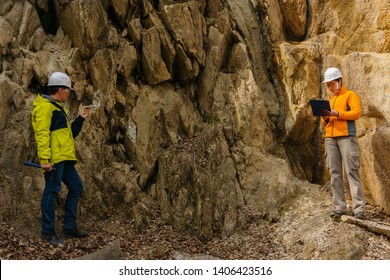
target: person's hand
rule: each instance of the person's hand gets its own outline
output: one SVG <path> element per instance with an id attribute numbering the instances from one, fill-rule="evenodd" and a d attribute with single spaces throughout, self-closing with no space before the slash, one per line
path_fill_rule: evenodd
<path id="1" fill-rule="evenodd" d="M 334 116 L 338 117 L 339 116 L 339 112 L 335 110 L 330 110 L 332 111 L 327 110 L 323 110 L 325 116 Z"/>
<path id="2" fill-rule="evenodd" d="M 51 164 L 49 163 L 44 163 L 46 164 L 42 164 L 41 167 L 45 172 L 51 172 L 53 168 Z"/>
<path id="3" fill-rule="evenodd" d="M 86 118 L 89 116 L 91 108 L 90 106 L 86 106 L 84 107 L 83 107 L 80 113 L 80 116 L 85 119 Z"/>

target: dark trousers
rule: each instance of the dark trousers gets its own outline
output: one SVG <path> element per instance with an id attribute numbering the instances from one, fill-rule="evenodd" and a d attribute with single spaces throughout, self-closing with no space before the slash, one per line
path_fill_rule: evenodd
<path id="1" fill-rule="evenodd" d="M 43 193 L 41 202 L 42 222 L 42 232 L 46 234 L 51 234 L 55 233 L 55 208 L 58 195 L 61 189 L 61 182 L 64 182 L 68 189 L 68 193 L 65 204 L 65 214 L 63 229 L 74 230 L 77 226 L 76 221 L 78 202 L 83 189 L 83 185 L 79 175 L 74 165 L 74 162 L 69 161 L 65 161 L 56 164 L 55 169 L 50 172 L 45 172 L 45 188 Z"/>

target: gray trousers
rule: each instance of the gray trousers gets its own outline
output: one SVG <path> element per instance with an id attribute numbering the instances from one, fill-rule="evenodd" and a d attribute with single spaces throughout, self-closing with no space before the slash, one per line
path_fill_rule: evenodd
<path id="1" fill-rule="evenodd" d="M 343 184 L 343 163 L 348 181 L 352 200 L 352 209 L 355 214 L 364 213 L 365 209 L 365 201 L 363 188 L 359 174 L 359 168 L 360 164 L 359 159 L 359 152 L 358 143 L 356 137 L 350 136 L 345 137 L 325 138 L 326 161 L 331 177 L 331 183 L 333 194 L 333 202 L 334 210 L 340 212 L 346 212 L 346 203 Z"/>

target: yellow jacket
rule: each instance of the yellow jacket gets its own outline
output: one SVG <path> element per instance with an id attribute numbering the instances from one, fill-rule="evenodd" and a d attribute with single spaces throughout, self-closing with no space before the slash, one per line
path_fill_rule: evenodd
<path id="1" fill-rule="evenodd" d="M 78 135 L 82 127 L 84 120 L 81 116 L 78 116 L 72 124 L 69 122 L 66 109 L 62 105 L 62 104 L 49 96 L 43 95 L 38 95 L 33 104 L 32 117 L 32 126 L 34 130 L 35 139 L 37 146 L 38 157 L 41 165 L 47 163 L 55 164 L 64 161 L 76 161 L 76 154 L 74 142 L 74 138 Z"/>
<path id="2" fill-rule="evenodd" d="M 326 121 L 323 117 L 321 122 L 326 126 L 325 133 L 325 137 L 329 138 L 347 136 L 356 136 L 356 129 L 355 120 L 359 119 L 361 115 L 361 110 L 360 99 L 356 93 L 352 91 L 347 90 L 343 85 L 338 93 L 330 98 L 330 103 L 331 109 L 339 112 L 339 117 L 331 116 Z"/>

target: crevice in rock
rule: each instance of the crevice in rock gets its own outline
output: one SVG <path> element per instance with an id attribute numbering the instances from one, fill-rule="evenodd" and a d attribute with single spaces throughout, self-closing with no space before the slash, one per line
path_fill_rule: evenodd
<path id="1" fill-rule="evenodd" d="M 107 121 L 107 127 L 111 128 L 110 129 L 109 132 L 107 136 L 106 145 L 115 145 L 116 143 L 116 137 L 117 131 L 118 131 L 116 126 L 112 126 L 114 125 L 112 123 L 115 121 L 111 119 L 113 118 L 109 118 Z"/>
<path id="2" fill-rule="evenodd" d="M 314 132 L 313 133 L 314 136 L 310 144 L 314 155 L 313 156 L 314 163 L 313 166 L 312 180 L 311 183 L 323 185 L 325 182 L 324 180 L 325 176 L 325 172 L 326 168 L 324 160 L 325 159 L 324 155 L 325 153 L 322 142 L 323 142 L 323 137 L 321 131 L 321 123 L 318 119 L 316 128 Z"/>
<path id="3" fill-rule="evenodd" d="M 178 132 L 177 132 L 180 137 L 184 139 L 187 138 L 190 134 L 190 133 L 186 126 L 185 127 L 185 122 L 184 122 L 182 117 L 183 116 L 179 115 L 179 125 Z"/>
<path id="4" fill-rule="evenodd" d="M 152 3 L 155 10 L 159 10 L 159 7 L 160 3 L 159 2 L 161 1 L 157 0 L 152 0 Z"/>
<path id="5" fill-rule="evenodd" d="M 40 84 L 38 80 L 34 77 L 31 80 L 30 85 L 29 83 L 28 89 L 31 93 L 38 94 L 40 93 L 47 94 L 45 90 L 45 87 Z"/>
<path id="6" fill-rule="evenodd" d="M 228 45 L 226 49 L 226 53 L 223 58 L 223 61 L 219 70 L 219 72 L 227 74 L 229 74 L 233 73 L 233 72 L 229 64 L 229 60 L 234 44 L 241 42 L 236 38 L 237 39 L 232 38 L 231 40 L 228 40 Z M 243 35 L 240 32 L 240 30 L 234 30 L 238 32 L 242 38 Z M 247 54 L 250 56 L 250 53 Z M 212 91 L 211 92 L 212 94 Z"/>
<path id="7" fill-rule="evenodd" d="M 119 73 L 117 73 L 116 80 L 116 89 L 125 96 L 126 96 L 127 86 L 127 84 L 126 77 Z"/>
<path id="8" fill-rule="evenodd" d="M 117 90 L 123 94 L 124 95 L 125 95 L 127 86 L 126 78 L 122 75 L 119 73 L 117 73 L 116 86 Z"/>
<path id="9" fill-rule="evenodd" d="M 56 12 L 54 2 L 54 0 L 49 0 L 48 3 L 48 7 L 47 11 L 44 10 L 37 6 L 36 7 L 40 21 L 45 32 L 49 34 L 54 35 L 56 34 L 58 29 L 60 26 L 58 18 Z"/>
<path id="10" fill-rule="evenodd" d="M 150 192 L 151 187 L 157 182 L 159 167 L 159 162 L 160 161 L 156 160 L 147 177 L 143 186 L 140 186 L 143 191 L 146 192 Z"/>
<path id="11" fill-rule="evenodd" d="M 236 181 L 240 189 L 240 190 L 244 191 L 244 186 L 242 185 L 238 169 L 237 167 L 238 163 L 234 155 L 233 156 L 234 152 L 233 149 L 235 146 L 236 141 L 234 136 L 234 132 L 233 131 L 228 129 L 225 127 L 223 127 L 223 132 L 224 138 L 228 146 L 229 154 L 230 158 L 232 159 L 235 172 L 235 175 Z M 248 205 L 247 204 L 245 197 L 246 196 L 242 196 L 243 202 L 244 200 L 244 205 Z"/>
<path id="12" fill-rule="evenodd" d="M 275 79 L 276 73 L 274 57 L 274 52 L 273 45 L 270 33 L 271 28 L 267 19 L 268 15 L 267 9 L 263 4 L 259 4 L 259 9 L 256 11 L 259 21 L 264 24 L 261 24 L 260 29 L 262 40 L 262 51 L 261 55 L 262 61 L 265 65 L 263 66 L 265 71 L 264 72 L 268 81 L 273 85 L 274 92 L 269 95 L 276 100 L 281 104 L 280 93 Z M 280 117 L 280 112 L 277 113 L 278 115 L 268 112 L 269 119 L 277 128 Z M 256 76 L 256 80 L 261 86 L 262 82 L 261 81 Z M 275 93 L 276 97 L 270 95 Z"/>
<path id="13" fill-rule="evenodd" d="M 122 30 L 125 26 L 122 25 L 117 17 L 117 16 L 112 6 L 110 5 L 109 4 L 107 11 L 107 15 L 108 19 L 115 28 L 121 33 Z"/>
<path id="14" fill-rule="evenodd" d="M 325 151 L 321 149 L 321 140 L 323 143 L 323 135 L 321 131 L 321 125 L 320 119 L 318 119 L 315 130 L 313 133 L 314 136 L 310 144 L 314 154 L 314 159 L 315 163 L 313 169 L 313 177 L 311 183 L 324 184 L 325 176 L 326 164 L 324 167 L 324 157 Z M 322 78 L 321 72 L 322 74 L 323 72 L 324 60 L 323 56 L 320 56 L 319 61 L 318 72 L 320 76 L 319 79 L 321 82 Z M 325 98 L 326 92 L 324 91 L 324 87 L 320 86 L 320 98 Z M 318 47 L 319 49 L 321 44 L 319 44 Z M 318 51 L 321 53 L 321 50 Z"/>
<path id="15" fill-rule="evenodd" d="M 115 106 L 115 114 L 117 117 L 122 118 L 126 115 L 125 114 L 126 109 L 124 105 L 118 102 L 116 102 L 114 108 Z"/>
<path id="16" fill-rule="evenodd" d="M 306 0 L 306 9 L 307 7 L 306 16 L 306 22 L 304 38 L 303 37 L 302 41 L 307 40 L 307 37 L 309 33 L 310 25 L 311 27 L 312 15 L 310 5 L 310 0 Z"/>

